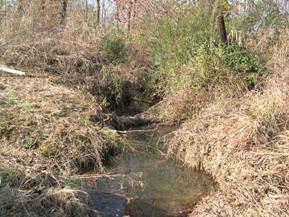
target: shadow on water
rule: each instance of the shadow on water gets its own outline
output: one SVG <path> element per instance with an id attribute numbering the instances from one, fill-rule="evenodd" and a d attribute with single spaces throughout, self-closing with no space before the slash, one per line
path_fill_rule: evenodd
<path id="1" fill-rule="evenodd" d="M 160 217 L 185 216 L 182 212 L 192 208 L 200 199 L 214 189 L 214 184 L 207 176 L 201 173 L 181 166 L 172 160 L 165 160 L 162 156 L 163 145 L 160 141 L 161 137 L 172 129 L 164 128 L 162 130 L 150 131 L 135 131 L 127 135 L 136 152 L 132 153 L 123 153 L 115 158 L 114 164 L 108 169 L 109 175 L 99 178 L 90 192 L 92 208 L 103 212 L 106 216 L 111 217 L 129 216 L 132 217 Z"/>
<path id="2" fill-rule="evenodd" d="M 125 197 L 116 194 L 110 193 L 100 192 L 95 190 L 91 190 L 90 192 L 91 198 L 91 205 L 93 208 L 98 210 L 104 213 L 106 216 L 111 217 L 121 217 L 125 215 L 125 213 L 127 201 Z"/>

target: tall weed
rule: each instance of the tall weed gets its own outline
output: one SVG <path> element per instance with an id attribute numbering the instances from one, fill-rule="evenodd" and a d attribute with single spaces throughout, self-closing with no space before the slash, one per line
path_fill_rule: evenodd
<path id="1" fill-rule="evenodd" d="M 146 81 L 146 89 L 148 94 L 156 95 L 160 97 L 164 97 L 184 88 L 189 88 L 194 91 L 216 85 L 227 85 L 229 79 L 234 77 L 244 82 L 240 85 L 245 86 L 249 89 L 254 88 L 261 73 L 262 69 L 260 60 L 248 51 L 239 47 L 234 44 L 230 44 L 227 48 L 220 43 L 218 32 L 213 31 L 212 15 L 208 8 L 201 4 L 194 7 L 185 8 L 180 12 L 166 15 L 158 19 L 157 22 L 152 22 L 144 29 L 149 32 L 150 38 L 144 38 L 145 43 L 147 43 L 147 48 L 153 57 L 153 61 L 150 68 Z"/>

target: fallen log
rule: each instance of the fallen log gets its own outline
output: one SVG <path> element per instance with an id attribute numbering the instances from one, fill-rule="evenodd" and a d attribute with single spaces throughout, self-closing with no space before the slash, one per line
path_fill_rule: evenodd
<path id="1" fill-rule="evenodd" d="M 0 65 L 0 72 L 10 73 L 13 74 L 18 75 L 22 75 L 23 76 L 27 74 L 24 72 L 13 69 L 12 69 L 5 67 L 1 67 Z"/>

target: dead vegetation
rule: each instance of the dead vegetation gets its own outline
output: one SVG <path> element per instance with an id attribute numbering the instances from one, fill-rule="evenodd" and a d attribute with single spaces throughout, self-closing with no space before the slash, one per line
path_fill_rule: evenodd
<path id="1" fill-rule="evenodd" d="M 169 156 L 176 156 L 187 165 L 197 168 L 201 168 L 212 175 L 216 179 L 220 190 L 205 198 L 197 206 L 191 216 L 288 216 L 289 186 L 288 178 L 289 158 L 289 127 L 288 123 L 289 119 L 289 91 L 288 51 L 289 53 L 288 40 L 289 36 L 285 32 L 279 46 L 275 47 L 274 57 L 271 61 L 270 66 L 272 73 L 262 93 L 258 92 L 249 92 L 240 99 L 225 99 L 215 101 L 195 117 L 182 125 L 180 129 L 176 131 L 174 137 L 169 144 Z"/>
<path id="2" fill-rule="evenodd" d="M 53 22 L 46 25 L 45 23 L 38 23 L 36 19 L 40 12 L 35 9 L 31 8 L 20 18 L 17 11 L 12 11 L 5 22 L 1 23 L 0 28 L 2 31 L 0 34 L 0 63 L 17 69 L 44 73 L 48 75 L 54 75 L 53 82 L 78 89 L 83 89 L 89 91 L 98 98 L 98 103 L 111 108 L 126 106 L 133 96 L 127 92 L 137 92 L 139 87 L 136 85 L 136 81 L 139 77 L 142 71 L 140 66 L 129 58 L 137 53 L 129 53 L 128 45 L 124 40 L 125 35 L 114 28 L 110 29 L 94 28 L 85 23 L 79 21 L 81 15 L 81 11 L 76 11 L 72 8 L 65 25 L 57 25 Z M 112 41 L 107 42 L 112 44 L 116 41 L 123 46 L 118 51 L 119 55 L 115 55 L 111 60 L 107 57 L 117 50 L 113 47 L 102 47 L 106 40 L 108 34 L 110 38 L 115 35 Z M 17 25 L 19 28 L 15 29 Z"/>
<path id="3" fill-rule="evenodd" d="M 21 18 L 17 13 L 11 13 L 7 19 L 0 24 L 0 54 L 1 63 L 29 72 L 27 77 L 15 77 L 0 75 L 0 165 L 0 216 L 50 216 L 98 217 L 103 215 L 95 210 L 90 210 L 88 202 L 89 195 L 82 191 L 77 179 L 77 186 L 70 185 L 71 180 L 75 181 L 71 175 L 92 172 L 100 174 L 105 172 L 105 165 L 110 159 L 115 151 L 123 148 L 123 142 L 115 131 L 92 122 L 90 116 L 98 116 L 98 112 L 107 106 L 113 108 L 127 106 L 134 95 L 129 89 L 137 90 L 136 82 L 138 70 L 138 66 L 128 60 L 124 63 L 118 61 L 117 56 L 115 62 L 105 59 L 108 51 L 99 46 L 105 32 L 101 28 L 95 29 L 81 22 L 77 26 L 77 12 L 68 18 L 66 25 L 57 27 L 49 21 L 48 26 L 44 23 L 37 21 L 38 12 L 34 10 L 26 12 Z"/>
<path id="4" fill-rule="evenodd" d="M 85 95 L 81 91 L 77 91 L 58 85 L 53 84 L 48 78 L 15 78 L 1 76 L 1 84 L 6 89 L 1 91 L 1 114 L 0 118 L 1 122 L 1 147 L 2 153 L 10 154 L 32 164 L 46 164 L 46 167 L 53 168 L 62 172 L 70 173 L 81 172 L 90 169 L 103 170 L 103 162 L 106 161 L 106 153 L 117 146 L 118 141 L 116 135 L 114 141 L 107 137 L 102 133 L 100 128 L 89 121 L 89 116 L 97 113 L 99 106 L 89 94 Z"/>
<path id="5" fill-rule="evenodd" d="M 89 197 L 87 193 L 67 186 L 67 180 L 62 178 L 57 177 L 46 171 L 37 172 L 36 174 L 32 167 L 22 167 L 24 166 L 16 162 L 11 165 L 12 160 L 1 156 L 0 157 L 1 166 L 0 171 L 1 178 L 0 189 L 0 216 L 17 217 L 43 216 L 47 217 L 74 216 L 80 217 L 84 216 L 91 217 L 98 217 L 103 216 L 102 214 L 89 208 Z"/>
<path id="6" fill-rule="evenodd" d="M 58 32 L 37 32 L 33 35 L 29 35 L 26 40 L 20 35 L 13 39 L 20 42 L 15 43 L 11 42 L 6 46 L 0 48 L 0 53 L 1 61 L 9 66 L 30 71 L 45 73 L 48 75 L 55 75 L 53 81 L 58 84 L 64 84 L 70 87 L 87 90 L 98 98 L 98 102 L 104 107 L 109 107 L 114 110 L 117 107 L 122 108 L 128 106 L 139 91 L 140 85 L 136 82 L 142 73 L 140 68 L 130 63 L 121 64 L 117 62 L 117 64 L 107 62 L 104 51 L 99 46 L 102 35 L 102 33 L 95 33 L 94 38 L 90 39 L 94 44 L 78 38 L 72 38 L 71 35 L 79 34 L 76 29 L 71 29 Z"/>
<path id="7" fill-rule="evenodd" d="M 70 185 L 70 180 L 74 180 L 70 175 L 93 171 L 100 173 L 104 172 L 104 164 L 109 160 L 115 149 L 120 149 L 122 142 L 115 131 L 100 127 L 89 121 L 89 117 L 96 114 L 100 109 L 99 105 L 91 95 L 81 91 L 70 89 L 61 85 L 57 85 L 51 81 L 52 77 L 44 77 L 37 74 L 30 77 L 16 77 L 2 74 L 0 78 L 1 91 L 0 96 L 0 123 L 0 139 L 1 145 L 0 159 L 1 163 L 0 176 L 0 215 L 7 216 L 85 216 L 91 217 L 102 216 L 99 212 L 89 209 L 88 194 L 80 190 L 81 186 Z"/>
<path id="8" fill-rule="evenodd" d="M 99 62 L 97 53 L 89 53 L 85 44 L 77 43 L 69 38 L 63 38 L 67 34 L 43 32 L 37 33 L 36 31 L 34 35 L 26 35 L 27 38 L 21 38 L 21 43 L 15 43 L 11 42 L 2 48 L 1 53 L 2 60 L 8 64 L 17 67 L 41 70 L 52 73 L 66 73 L 81 72 L 85 73 L 95 71 L 95 65 Z M 14 40 L 18 41 L 20 36 L 21 35 L 14 37 Z"/>

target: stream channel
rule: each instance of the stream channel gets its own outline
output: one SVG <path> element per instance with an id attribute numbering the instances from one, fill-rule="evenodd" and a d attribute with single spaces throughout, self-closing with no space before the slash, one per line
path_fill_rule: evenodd
<path id="1" fill-rule="evenodd" d="M 107 168 L 107 175 L 97 179 L 89 191 L 91 199 L 91 208 L 95 209 L 102 212 L 108 217 L 120 217 L 124 216 L 135 217 L 166 217 L 187 216 L 191 209 L 201 198 L 205 196 L 215 188 L 213 182 L 209 177 L 202 173 L 182 166 L 174 160 L 168 160 L 164 158 L 165 146 L 162 137 L 172 131 L 172 127 L 161 127 L 158 129 L 140 129 L 128 131 L 126 135 L 130 151 L 122 153 L 114 157 L 112 165 Z"/>

